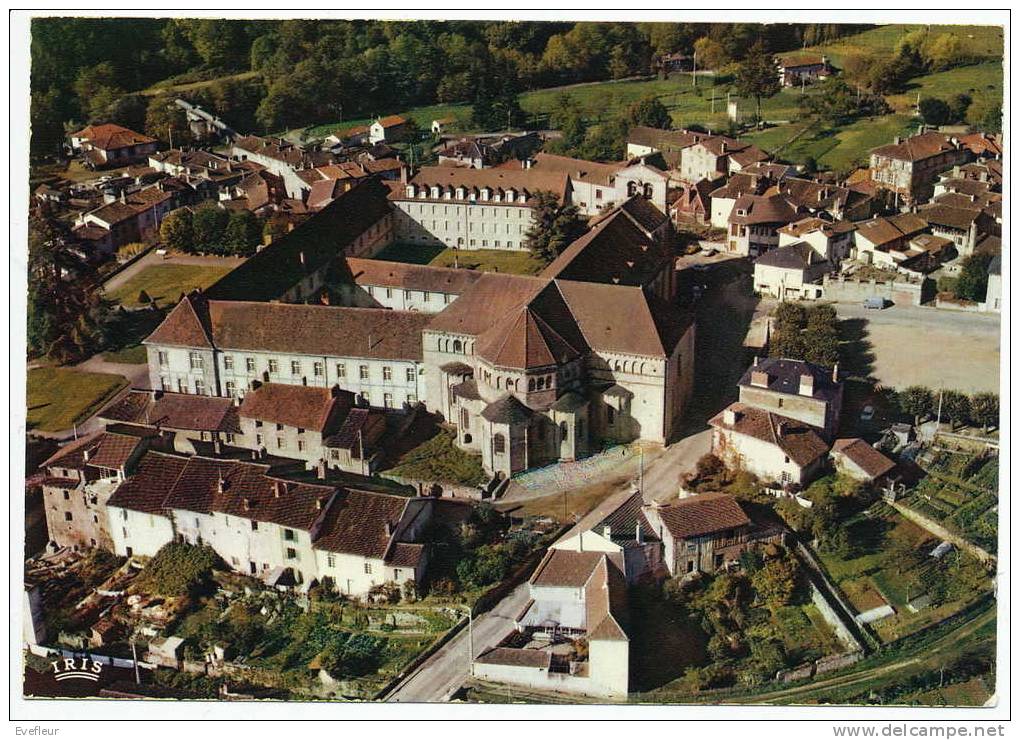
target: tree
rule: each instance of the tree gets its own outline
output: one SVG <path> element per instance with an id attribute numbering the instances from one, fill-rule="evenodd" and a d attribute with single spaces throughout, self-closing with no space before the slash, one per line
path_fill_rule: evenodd
<path id="1" fill-rule="evenodd" d="M 983 430 L 987 432 L 990 428 L 998 426 L 999 420 L 999 398 L 997 394 L 985 392 L 976 394 L 972 396 L 970 402 L 973 421 L 981 425 Z"/>
<path id="2" fill-rule="evenodd" d="M 968 111 L 972 103 L 972 97 L 965 93 L 957 93 L 947 101 L 951 112 L 951 122 L 961 122 L 966 120 Z"/>
<path id="3" fill-rule="evenodd" d="M 250 211 L 242 210 L 230 213 L 223 237 L 224 247 L 232 254 L 247 256 L 253 254 L 256 248 L 261 241 L 262 227 L 257 217 Z"/>
<path id="4" fill-rule="evenodd" d="M 536 197 L 536 202 L 533 212 L 533 222 L 525 236 L 524 244 L 535 258 L 547 264 L 553 261 L 566 247 L 585 233 L 586 223 L 575 206 L 560 204 L 556 196 L 546 191 L 540 191 Z"/>
<path id="5" fill-rule="evenodd" d="M 900 398 L 903 410 L 914 417 L 915 424 L 919 424 L 921 418 L 930 414 L 933 407 L 933 396 L 930 390 L 922 386 L 915 385 L 904 390 L 900 396 Z"/>
<path id="6" fill-rule="evenodd" d="M 183 542 L 171 542 L 163 545 L 138 577 L 136 583 L 151 588 L 154 592 L 166 597 L 187 596 L 196 596 L 207 592 L 212 586 L 212 570 L 220 565 L 220 558 L 212 548 L 207 545 L 193 545 Z"/>
<path id="7" fill-rule="evenodd" d="M 922 98 L 918 104 L 918 111 L 921 117 L 928 125 L 937 126 L 945 125 L 950 122 L 952 115 L 949 105 L 943 100 L 936 98 Z"/>
<path id="8" fill-rule="evenodd" d="M 923 45 L 922 50 L 922 55 L 929 68 L 933 71 L 940 71 L 959 65 L 963 58 L 962 45 L 959 37 L 953 33 L 945 33 L 938 36 Z"/>
<path id="9" fill-rule="evenodd" d="M 758 597 L 768 605 L 775 607 L 789 604 L 797 588 L 798 572 L 796 564 L 787 556 L 770 559 L 751 576 L 751 583 Z"/>
<path id="10" fill-rule="evenodd" d="M 165 247 L 174 251 L 185 252 L 193 251 L 195 243 L 195 236 L 192 211 L 182 208 L 169 213 L 160 226 L 160 238 Z"/>
<path id="11" fill-rule="evenodd" d="M 979 302 L 984 300 L 987 292 L 988 268 L 993 256 L 987 253 L 975 253 L 964 259 L 959 277 L 956 284 L 955 293 L 958 298 Z"/>
<path id="12" fill-rule="evenodd" d="M 819 365 L 832 366 L 839 360 L 839 341 L 838 318 L 831 305 L 822 305 L 812 309 L 808 314 L 807 324 L 802 336 L 804 351 L 804 359 Z"/>
<path id="13" fill-rule="evenodd" d="M 207 201 L 196 209 L 193 216 L 194 241 L 193 246 L 194 251 L 213 252 L 219 252 L 223 250 L 224 233 L 229 219 L 227 211 L 212 202 Z"/>
<path id="14" fill-rule="evenodd" d="M 970 399 L 962 393 L 954 390 L 947 390 L 942 393 L 941 406 L 942 416 L 949 419 L 951 424 L 951 428 L 955 428 L 969 420 L 971 411 L 970 404 Z"/>
<path id="15" fill-rule="evenodd" d="M 772 97 L 780 91 L 781 87 L 778 67 L 773 56 L 767 52 L 763 44 L 759 41 L 752 46 L 746 58 L 739 65 L 736 76 L 736 86 L 740 95 L 755 99 L 755 122 L 761 122 L 761 99 Z"/>
<path id="16" fill-rule="evenodd" d="M 667 109 L 656 96 L 648 96 L 632 104 L 627 111 L 627 120 L 632 125 L 645 126 L 662 129 L 668 129 L 672 127 L 672 119 Z"/>
<path id="17" fill-rule="evenodd" d="M 721 67 L 725 65 L 730 61 L 723 46 L 718 42 L 706 36 L 705 36 L 694 42 L 693 48 L 700 66 L 705 69 L 717 70 Z"/>

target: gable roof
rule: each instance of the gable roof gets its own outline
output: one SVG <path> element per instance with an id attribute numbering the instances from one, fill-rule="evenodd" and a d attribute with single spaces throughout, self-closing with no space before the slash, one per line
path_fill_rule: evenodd
<path id="1" fill-rule="evenodd" d="M 859 438 L 845 438 L 835 440 L 832 450 L 833 455 L 839 454 L 844 456 L 860 468 L 873 479 L 880 477 L 886 474 L 895 468 L 896 464 L 864 440 Z"/>
<path id="2" fill-rule="evenodd" d="M 823 263 L 828 264 L 826 259 L 817 253 L 811 245 L 803 241 L 799 241 L 794 243 L 782 246 L 768 251 L 754 260 L 754 264 L 783 269 L 802 270 L 813 266 L 818 267 Z"/>
<path id="3" fill-rule="evenodd" d="M 532 585 L 543 587 L 565 587 L 582 588 L 588 581 L 597 564 L 604 558 L 604 553 L 585 551 L 580 552 L 565 550 L 550 549 L 536 568 L 529 580 Z"/>
<path id="4" fill-rule="evenodd" d="M 484 274 L 475 270 L 461 269 L 370 259 L 348 257 L 346 262 L 354 282 L 359 285 L 391 287 L 409 290 L 427 291 L 452 294 L 461 294 Z"/>
<path id="5" fill-rule="evenodd" d="M 141 457 L 133 475 L 120 484 L 107 502 L 107 507 L 117 507 L 150 514 L 165 515 L 163 502 L 180 477 L 188 463 L 189 458 L 159 452 L 149 451 Z"/>
<path id="6" fill-rule="evenodd" d="M 768 375 L 768 390 L 789 395 L 800 396 L 800 380 L 803 375 L 810 375 L 813 380 L 813 398 L 831 400 L 840 393 L 841 383 L 832 381 L 832 372 L 821 366 L 801 360 L 782 358 L 768 357 L 759 359 L 757 363 L 749 367 L 741 377 L 737 385 L 748 387 L 762 387 L 754 385 L 753 380 L 754 373 L 764 373 Z"/>
<path id="7" fill-rule="evenodd" d="M 871 154 L 897 160 L 915 162 L 935 156 L 944 152 L 953 150 L 957 148 L 946 135 L 931 130 L 905 139 L 899 142 L 881 146 L 871 150 Z"/>
<path id="8" fill-rule="evenodd" d="M 610 526 L 610 540 L 622 545 L 636 542 L 637 528 L 640 524 L 642 532 L 642 540 L 656 542 L 658 538 L 643 512 L 643 494 L 639 491 L 624 490 L 613 495 L 603 501 L 574 525 L 568 532 L 561 537 L 560 541 L 568 540 L 580 533 L 592 531 L 604 536 L 605 527 Z"/>
<path id="9" fill-rule="evenodd" d="M 407 123 L 407 121 L 404 117 L 397 115 L 390 115 L 377 119 L 376 122 L 384 128 L 389 128 L 403 125 Z"/>
<path id="10" fill-rule="evenodd" d="M 736 420 L 734 424 L 726 424 L 724 411 L 712 418 L 709 423 L 713 427 L 752 437 L 766 443 L 777 447 L 796 464 L 804 468 L 827 454 L 829 447 L 815 428 L 803 422 L 737 402 L 730 405 L 727 409 L 735 412 Z"/>
<path id="11" fill-rule="evenodd" d="M 327 513 L 313 546 L 316 550 L 356 555 L 373 558 L 384 558 L 397 538 L 397 526 L 401 521 L 412 498 L 369 492 L 353 489 L 344 489 L 339 494 Z"/>
<path id="12" fill-rule="evenodd" d="M 233 400 L 229 398 L 159 391 L 133 390 L 122 398 L 100 411 L 97 417 L 112 421 L 182 430 L 240 432 Z"/>
<path id="13" fill-rule="evenodd" d="M 737 500 L 731 495 L 719 492 L 712 492 L 688 496 L 658 507 L 655 510 L 667 529 L 675 538 L 682 539 L 715 533 L 749 525 L 751 521 Z"/>
<path id="14" fill-rule="evenodd" d="M 86 465 L 110 469 L 122 470 L 143 440 L 139 436 L 124 434 L 106 430 L 101 430 L 63 446 L 40 465 L 40 467 L 58 467 L 83 469 Z"/>
<path id="15" fill-rule="evenodd" d="M 527 369 L 562 364 L 578 357 L 584 347 L 578 348 L 573 346 L 528 306 L 522 306 L 514 316 L 505 317 L 495 323 L 491 329 L 479 336 L 476 353 L 496 367 Z"/>
<path id="16" fill-rule="evenodd" d="M 574 180 L 603 185 L 608 185 L 617 172 L 627 166 L 629 162 L 607 163 L 597 162 L 556 155 L 545 152 L 539 152 L 535 155 L 532 167 L 526 172 L 556 173 Z"/>
<path id="17" fill-rule="evenodd" d="M 764 195 L 745 194 L 737 198 L 730 214 L 729 221 L 733 223 L 748 225 L 759 224 L 788 224 L 798 219 L 797 209 L 793 206 L 787 198 L 780 194 Z"/>
<path id="18" fill-rule="evenodd" d="M 493 316 L 504 316 L 527 302 L 547 285 L 547 281 L 536 277 L 512 275 L 501 273 L 484 273 L 454 302 L 431 319 L 427 328 L 440 331 L 478 336 L 490 327 Z"/>
<path id="19" fill-rule="evenodd" d="M 825 59 L 821 54 L 807 53 L 797 54 L 784 56 L 777 59 L 777 62 L 781 68 L 793 68 L 807 66 L 815 66 L 825 64 Z"/>
<path id="20" fill-rule="evenodd" d="M 221 350 L 244 350 L 308 355 L 354 357 L 417 361 L 422 359 L 422 330 L 432 317 L 427 314 L 371 308 L 355 308 L 320 305 L 207 300 L 200 296 L 187 296 L 144 342 L 150 345 L 169 345 L 200 348 L 213 346 Z M 202 306 L 207 319 L 208 335 L 198 335 L 193 311 L 180 309 L 183 304 Z"/>
<path id="21" fill-rule="evenodd" d="M 112 123 L 107 123 L 88 126 L 72 134 L 72 138 L 86 139 L 93 147 L 103 150 L 108 150 L 157 142 L 154 138 L 141 134 L 122 126 Z"/>
<path id="22" fill-rule="evenodd" d="M 274 383 L 265 383 L 246 393 L 238 411 L 238 416 L 326 433 L 337 412 L 353 405 L 353 393 L 342 392 L 337 388 L 330 388 Z"/>

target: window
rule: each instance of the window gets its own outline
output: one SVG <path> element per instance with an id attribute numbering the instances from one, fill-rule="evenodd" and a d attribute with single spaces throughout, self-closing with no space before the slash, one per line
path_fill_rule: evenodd
<path id="1" fill-rule="evenodd" d="M 372 564 L 368 562 L 364 562 L 364 573 L 367 574 L 371 574 L 372 572 Z"/>
<path id="2" fill-rule="evenodd" d="M 609 424 L 611 425 L 615 423 L 615 409 L 611 406 L 607 406 L 607 419 Z"/>
<path id="3" fill-rule="evenodd" d="M 64 500 L 70 500 L 70 493 L 67 489 L 63 491 L 63 496 Z"/>
<path id="4" fill-rule="evenodd" d="M 402 572 L 400 569 L 394 569 L 394 580 L 397 581 L 401 578 Z"/>
<path id="5" fill-rule="evenodd" d="M 392 368 L 389 366 L 383 366 L 383 380 L 388 381 L 392 380 Z"/>
<path id="6" fill-rule="evenodd" d="M 177 392 L 184 394 L 188 393 L 188 389 L 185 380 L 179 378 L 177 382 Z"/>
<path id="7" fill-rule="evenodd" d="M 246 357 L 246 369 L 248 373 L 254 373 L 256 370 L 255 359 L 251 357 Z"/>
<path id="8" fill-rule="evenodd" d="M 286 441 L 284 438 L 280 437 L 278 438 L 277 439 L 277 445 L 278 449 L 285 449 L 287 445 Z"/>
<path id="9" fill-rule="evenodd" d="M 299 452 L 301 452 L 305 451 L 306 445 L 306 444 L 303 440 L 299 440 L 297 443 L 297 448 Z"/>
<path id="10" fill-rule="evenodd" d="M 359 379 L 363 380 L 367 380 L 369 376 L 368 366 L 364 365 L 359 365 Z"/>
<path id="11" fill-rule="evenodd" d="M 292 376 L 296 376 L 301 375 L 302 370 L 300 361 L 291 361 L 290 366 Z"/>
<path id="12" fill-rule="evenodd" d="M 430 293 L 427 291 L 423 291 L 423 301 L 428 302 L 430 299 Z"/>
<path id="13" fill-rule="evenodd" d="M 384 407 L 389 408 L 393 408 L 393 397 L 391 393 L 384 393 Z"/>
<path id="14" fill-rule="evenodd" d="M 278 360 L 270 359 L 268 362 L 268 370 L 271 375 L 276 375 L 279 371 L 279 367 Z"/>
<path id="15" fill-rule="evenodd" d="M 231 397 L 235 395 L 236 387 L 236 383 L 232 381 L 228 381 L 225 383 L 226 395 Z"/>
<path id="16" fill-rule="evenodd" d="M 778 407 L 783 407 L 783 400 L 785 399 L 779 398 L 778 401 Z"/>
<path id="17" fill-rule="evenodd" d="M 286 555 L 287 559 L 292 560 L 297 560 L 297 551 L 293 548 L 286 548 Z"/>
<path id="18" fill-rule="evenodd" d="M 336 565 L 336 560 L 334 555 L 330 554 L 327 557 L 327 566 L 333 569 Z"/>
<path id="19" fill-rule="evenodd" d="M 416 394 L 407 394 L 406 398 L 408 405 L 412 405 L 417 403 L 417 398 Z"/>
<path id="20" fill-rule="evenodd" d="M 231 563 L 234 568 L 237 568 L 239 565 L 239 561 L 237 557 L 235 556 L 231 556 Z"/>
<path id="21" fill-rule="evenodd" d="M 65 521 L 71 522 L 73 519 L 72 513 L 68 511 L 69 512 L 64 512 L 64 515 Z"/>
<path id="22" fill-rule="evenodd" d="M 189 361 L 191 370 L 200 370 L 204 369 L 204 362 L 203 358 L 200 354 L 192 351 L 189 355 Z"/>
<path id="23" fill-rule="evenodd" d="M 198 395 L 204 395 L 205 389 L 204 385 L 204 381 L 196 378 L 194 382 L 195 392 Z"/>
<path id="24" fill-rule="evenodd" d="M 392 288 L 386 288 L 385 291 L 385 295 L 387 299 L 391 299 L 393 297 Z"/>
<path id="25" fill-rule="evenodd" d="M 165 351 L 158 351 L 158 362 L 161 367 L 165 367 L 168 366 L 168 353 Z"/>
<path id="26" fill-rule="evenodd" d="M 336 373 L 338 378 L 346 378 L 346 368 L 344 363 L 337 363 L 336 368 Z"/>
<path id="27" fill-rule="evenodd" d="M 493 438 L 493 450 L 495 454 L 501 454 L 505 453 L 505 439 L 504 435 L 500 434 L 496 434 Z"/>
<path id="28" fill-rule="evenodd" d="M 125 510 L 121 510 L 122 519 L 126 521 L 128 518 L 128 512 L 125 508 Z"/>
<path id="29" fill-rule="evenodd" d="M 232 355 L 224 355 L 223 361 L 225 370 L 234 370 L 234 359 Z"/>
<path id="30" fill-rule="evenodd" d="M 414 368 L 406 368 L 406 380 L 409 384 L 415 382 L 416 376 Z"/>
<path id="31" fill-rule="evenodd" d="M 258 522 L 254 520 L 251 520 L 250 523 L 251 527 L 251 531 L 258 531 Z"/>
<path id="32" fill-rule="evenodd" d="M 260 434 L 256 434 L 256 443 L 258 446 L 262 446 L 264 442 L 264 437 L 263 435 L 259 433 Z"/>
<path id="33" fill-rule="evenodd" d="M 284 539 L 287 541 L 296 541 L 296 536 L 294 530 L 285 527 L 284 532 Z"/>
<path id="34" fill-rule="evenodd" d="M 161 391 L 167 392 L 171 390 L 171 386 L 169 378 L 165 376 L 161 376 L 160 381 Z"/>

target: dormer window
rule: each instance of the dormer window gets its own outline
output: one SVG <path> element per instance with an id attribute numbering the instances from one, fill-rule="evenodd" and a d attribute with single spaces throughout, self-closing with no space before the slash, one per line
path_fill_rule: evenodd
<path id="1" fill-rule="evenodd" d="M 516 190 L 511 189 L 506 192 L 506 202 L 513 202 L 516 198 Z"/>
<path id="2" fill-rule="evenodd" d="M 434 198 L 438 199 L 440 197 L 439 188 L 438 186 L 433 186 L 431 189 L 431 197 Z"/>
<path id="3" fill-rule="evenodd" d="M 491 192 L 488 188 L 483 188 L 481 191 L 481 199 L 484 201 L 489 201 Z"/>
<path id="4" fill-rule="evenodd" d="M 462 187 L 458 187 L 456 190 L 456 198 L 459 200 L 464 200 L 465 196 L 465 189 Z"/>
<path id="5" fill-rule="evenodd" d="M 408 185 L 406 189 L 406 193 L 408 197 L 412 197 L 412 199 L 415 195 L 415 186 L 413 185 Z"/>

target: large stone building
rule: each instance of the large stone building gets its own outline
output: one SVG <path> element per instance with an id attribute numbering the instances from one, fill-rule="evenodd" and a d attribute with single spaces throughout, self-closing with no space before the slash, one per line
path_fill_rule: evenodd
<path id="1" fill-rule="evenodd" d="M 555 155 L 542 152 L 535 155 L 534 159 L 523 164 L 533 173 L 566 176 L 569 181 L 568 201 L 584 215 L 596 215 L 637 195 L 649 201 L 663 213 L 667 213 L 667 193 L 669 186 L 669 177 L 666 172 L 646 162 L 644 157 L 617 163 L 601 163 Z M 506 164 L 514 167 L 513 161 Z"/>
<path id="2" fill-rule="evenodd" d="M 430 318 L 425 314 L 378 309 L 294 304 L 210 300 L 195 292 L 181 301 L 145 342 L 148 352 L 149 376 L 152 388 L 201 395 L 241 397 L 256 383 L 282 383 L 327 388 L 334 386 L 353 392 L 362 404 L 396 410 L 407 404 L 417 404 L 423 397 L 422 332 Z"/>
<path id="3" fill-rule="evenodd" d="M 119 125 L 111 123 L 89 125 L 80 131 L 70 134 L 69 139 L 71 152 L 80 155 L 88 167 L 98 169 L 129 164 L 143 160 L 158 149 L 158 141 L 151 137 L 138 133 Z"/>
<path id="4" fill-rule="evenodd" d="M 806 361 L 775 358 L 757 359 L 739 381 L 739 401 L 750 406 L 775 411 L 785 416 L 799 420 L 818 428 L 826 438 L 830 439 L 837 433 L 842 405 L 843 385 L 838 376 L 838 365 L 829 370 Z"/>
<path id="5" fill-rule="evenodd" d="M 894 142 L 871 150 L 870 167 L 872 180 L 884 188 L 896 194 L 901 202 L 911 204 L 926 200 L 932 195 L 935 181 L 940 173 L 966 162 L 971 158 L 971 153 L 958 139 L 936 132 L 930 131 L 903 139 L 897 137 Z"/>

